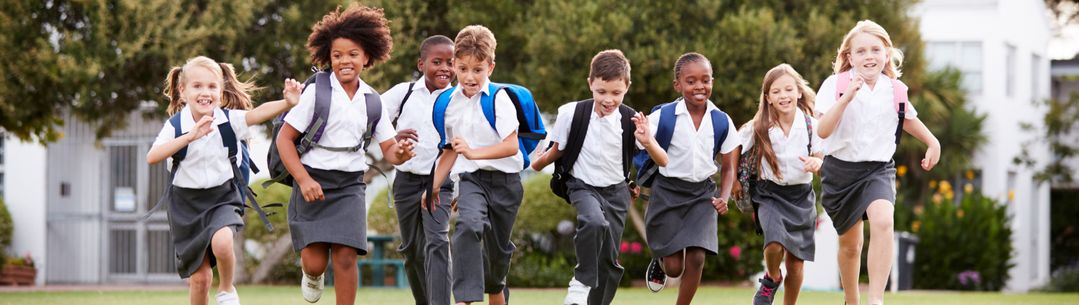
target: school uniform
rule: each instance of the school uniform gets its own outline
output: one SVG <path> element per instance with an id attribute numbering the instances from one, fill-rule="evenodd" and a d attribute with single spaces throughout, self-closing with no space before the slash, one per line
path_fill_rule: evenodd
<path id="1" fill-rule="evenodd" d="M 288 219 L 294 249 L 298 252 L 312 243 L 329 243 L 354 247 L 361 256 L 367 254 L 365 190 L 364 171 L 368 169 L 364 151 L 342 152 L 314 147 L 299 158 L 310 176 L 321 185 L 325 200 L 308 202 L 303 197 L 298 182 L 294 182 L 289 204 Z M 373 89 L 361 80 L 357 91 L 351 100 L 333 73 L 330 78 L 332 91 L 328 119 L 319 145 L 329 147 L 353 147 L 360 144 L 368 127 L 365 94 L 377 94 Z M 301 94 L 299 103 L 285 116 L 284 121 L 297 130 L 305 130 L 311 122 L 315 104 L 316 88 L 311 86 Z M 394 138 L 395 134 L 384 111 L 370 139 L 377 144 Z"/>
<path id="2" fill-rule="evenodd" d="M 832 219 L 837 232 L 842 235 L 860 219 L 867 219 L 866 211 L 871 201 L 883 199 L 895 203 L 895 167 L 892 158 L 896 148 L 895 133 L 899 121 L 895 107 L 893 86 L 888 76 L 881 74 L 873 89 L 864 84 L 846 108 L 833 134 L 823 142 L 825 158 L 821 169 L 822 185 L 822 205 Z M 836 103 L 837 75 L 832 75 L 823 82 L 816 100 L 816 111 L 827 114 Z M 918 113 L 909 102 L 906 107 L 905 119 L 915 119 Z"/>
<path id="3" fill-rule="evenodd" d="M 469 160 L 462 155 L 458 155 L 450 174 L 457 177 L 458 187 L 458 217 L 452 239 L 451 250 L 454 256 L 452 262 L 453 294 L 456 302 L 479 302 L 484 300 L 484 293 L 501 293 L 506 284 L 510 258 L 516 247 L 509 239 L 523 195 L 523 189 L 519 173 L 523 168 L 523 156 L 519 150 L 514 156 L 499 159 L 487 160 Z M 515 107 L 505 92 L 499 91 L 494 97 L 496 125 L 493 129 L 481 110 L 480 98 L 484 94 L 489 94 L 489 80 L 485 80 L 480 91 L 470 98 L 465 96 L 461 88 L 453 92 L 445 114 L 447 144 L 454 137 L 464 138 L 472 148 L 486 147 L 498 144 L 517 130 L 518 122 Z"/>
<path id="4" fill-rule="evenodd" d="M 172 171 L 172 179 L 166 201 L 158 204 L 167 204 L 167 213 L 176 259 L 177 271 L 182 278 L 189 278 L 203 262 L 204 257 L 209 257 L 211 267 L 216 266 L 216 258 L 209 247 L 214 233 L 224 227 L 229 227 L 238 232 L 243 226 L 244 203 L 239 189 L 234 182 L 234 165 L 230 163 L 228 148 L 223 143 L 219 125 L 229 124 L 237 139 L 245 138 L 249 133 L 245 115 L 247 111 L 231 110 L 227 116 L 222 109 L 214 108 L 212 128 L 210 133 L 188 144 L 186 156 L 175 169 L 170 166 L 174 163 L 171 156 L 167 161 L 167 168 Z M 180 111 L 180 127 L 183 134 L 191 132 L 196 125 L 189 105 Z M 156 147 L 175 139 L 175 128 L 167 121 L 152 145 Z M 237 157 L 235 166 L 240 166 L 241 158 Z M 241 147 L 238 140 L 235 147 Z"/>
<path id="5" fill-rule="evenodd" d="M 806 126 L 807 115 L 815 127 L 817 121 L 800 110 L 795 110 L 795 117 L 788 134 L 784 135 L 781 127 L 773 126 L 768 131 L 768 136 L 778 164 L 780 175 L 775 174 L 767 158 L 761 158 L 760 179 L 751 192 L 752 200 L 759 204 L 758 217 L 764 236 L 764 244 L 777 243 L 783 246 L 789 253 L 802 260 L 813 261 L 815 250 L 814 232 L 816 216 L 815 195 L 812 188 L 813 174 L 804 171 L 803 162 L 798 158 L 810 156 L 810 148 L 815 153 L 820 151 L 820 138 Z M 739 132 L 743 153 L 754 147 L 753 128 L 748 126 Z"/>
<path id="6" fill-rule="evenodd" d="M 717 108 L 711 101 L 707 102 L 705 113 L 698 128 L 694 127 L 692 118 L 687 109 L 685 99 L 678 99 L 675 110 L 676 120 L 671 143 L 667 150 L 669 163 L 658 170 L 659 174 L 654 178 L 649 204 L 646 211 L 646 228 L 649 246 L 656 257 L 668 256 L 689 247 L 700 247 L 713 256 L 718 253 L 717 219 L 718 214 L 711 202 L 717 188 L 711 178 L 719 169 L 713 153 L 715 144 L 714 139 L 713 123 L 709 112 Z M 727 136 L 720 146 L 719 153 L 724 154 L 729 153 L 740 145 L 733 121 L 728 117 Z M 651 131 L 654 137 L 659 126 L 660 112 L 655 110 L 649 117 Z"/>
<path id="7" fill-rule="evenodd" d="M 397 173 L 392 186 L 394 199 L 402 241 L 398 251 L 404 255 L 406 273 L 416 304 L 451 304 L 451 295 L 449 265 L 449 222 L 450 208 L 448 204 L 438 205 L 433 213 L 424 212 L 421 206 L 422 194 L 429 189 L 433 180 L 430 173 L 438 154 L 439 134 L 431 123 L 434 101 L 445 88 L 429 91 L 423 79 L 413 82 L 400 83 L 387 91 L 380 96 L 390 118 L 397 118 L 396 130 L 415 129 L 418 135 L 414 148 L 415 156 L 407 162 L 396 166 Z M 453 199 L 453 182 L 447 178 L 439 193 L 440 201 L 447 203 Z"/>
<path id="8" fill-rule="evenodd" d="M 613 299 L 624 269 L 618 262 L 619 248 L 625 225 L 625 216 L 631 200 L 629 191 L 623 171 L 623 141 L 622 114 L 617 111 L 602 117 L 590 108 L 590 120 L 586 131 L 572 131 L 586 133 L 577 159 L 568 173 L 570 177 L 567 182 L 568 201 L 577 211 L 577 223 L 574 243 L 577 260 L 573 277 L 579 282 L 592 288 L 588 298 L 588 304 L 610 304 Z M 574 113 L 579 101 L 560 106 L 550 140 L 557 144 L 560 150 L 566 150 Z"/>

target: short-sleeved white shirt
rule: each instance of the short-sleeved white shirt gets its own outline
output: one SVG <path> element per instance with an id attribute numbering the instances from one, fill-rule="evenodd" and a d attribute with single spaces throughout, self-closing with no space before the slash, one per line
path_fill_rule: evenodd
<path id="1" fill-rule="evenodd" d="M 236 164 L 238 168 L 242 160 L 240 140 L 248 136 L 249 130 L 246 121 L 246 111 L 240 110 L 230 110 L 227 118 L 222 109 L 214 108 L 212 127 L 210 133 L 188 144 L 185 158 L 179 165 L 172 184 L 179 187 L 197 189 L 207 189 L 221 185 L 234 177 L 232 167 L 229 163 L 228 149 L 223 143 L 222 137 L 218 126 L 229 122 L 236 136 L 236 144 L 237 152 Z M 190 132 L 196 125 L 189 106 L 182 108 L 180 115 L 180 126 L 182 135 Z M 152 146 L 156 147 L 175 139 L 175 129 L 167 120 Z M 173 160 L 170 156 L 166 161 L 166 168 L 171 169 Z"/>
<path id="2" fill-rule="evenodd" d="M 492 128 L 488 120 L 484 115 L 480 101 L 482 95 L 489 94 L 489 80 L 485 80 L 481 87 L 481 91 L 471 97 L 466 97 L 461 89 L 455 90 L 452 95 L 444 117 L 448 144 L 453 136 L 460 137 L 466 140 L 472 149 L 491 146 L 501 143 L 504 139 L 516 131 L 519 125 L 515 107 L 506 92 L 500 91 L 496 94 L 494 99 L 496 128 Z M 451 174 L 455 176 L 461 173 L 469 173 L 478 170 L 486 170 L 499 171 L 507 173 L 517 173 L 523 170 L 523 154 L 518 150 L 516 154 L 510 157 L 488 160 L 470 160 L 460 154 L 454 164 Z"/>
<path id="3" fill-rule="evenodd" d="M 679 99 L 675 109 L 676 121 L 670 146 L 666 151 L 669 160 L 667 166 L 659 168 L 659 173 L 670 178 L 676 178 L 691 182 L 700 182 L 713 176 L 718 170 L 713 154 L 714 142 L 714 136 L 713 125 L 710 112 L 719 109 L 711 101 L 707 101 L 706 110 L 698 129 L 694 128 L 692 117 L 687 109 L 684 99 Z M 727 115 L 728 124 L 727 135 L 720 148 L 720 153 L 725 154 L 732 151 L 740 145 L 740 140 L 737 135 L 737 131 L 732 119 Z M 659 125 L 660 111 L 656 110 L 649 115 L 649 120 L 651 132 L 654 138 Z"/>
<path id="4" fill-rule="evenodd" d="M 768 129 L 768 134 L 772 148 L 775 154 L 782 179 L 777 178 L 766 158 L 761 159 L 761 170 L 760 175 L 761 179 L 769 180 L 779 185 L 787 185 L 806 184 L 812 181 L 812 173 L 805 173 L 803 163 L 798 157 L 806 157 L 810 156 L 808 143 L 812 141 L 812 151 L 816 153 L 821 151 L 820 139 L 816 134 L 817 119 L 810 118 L 814 131 L 811 139 L 805 121 L 805 114 L 800 110 L 795 110 L 795 117 L 788 134 L 784 135 L 782 129 L 776 125 Z M 739 133 L 742 144 L 742 153 L 747 151 L 754 146 L 752 126 L 745 126 Z"/>
<path id="5" fill-rule="evenodd" d="M 415 129 L 419 135 L 414 147 L 415 156 L 403 164 L 396 166 L 397 170 L 419 175 L 429 175 L 438 153 L 439 136 L 432 123 L 433 106 L 436 99 L 446 88 L 438 89 L 433 92 L 428 89 L 423 79 L 414 82 L 412 92 L 403 108 L 401 107 L 403 100 L 409 89 L 411 82 L 407 82 L 396 85 L 382 94 L 381 99 L 388 117 L 392 120 L 394 116 L 398 118 L 396 130 Z"/>
<path id="6" fill-rule="evenodd" d="M 846 108 L 835 130 L 824 142 L 824 153 L 845 161 L 854 162 L 872 161 L 885 162 L 891 160 L 896 150 L 895 133 L 899 122 L 895 106 L 893 86 L 888 75 L 881 74 L 873 89 L 864 84 Z M 836 97 L 837 75 L 832 75 L 822 83 L 815 102 L 816 112 L 827 113 L 837 102 Z M 905 109 L 905 119 L 917 118 L 917 112 L 909 102 Z"/>

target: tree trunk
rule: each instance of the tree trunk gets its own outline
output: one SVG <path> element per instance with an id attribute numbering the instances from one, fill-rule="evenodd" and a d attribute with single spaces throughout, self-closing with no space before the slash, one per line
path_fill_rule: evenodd
<path id="1" fill-rule="evenodd" d="M 262 283 L 268 278 L 273 268 L 278 265 L 291 249 L 292 244 L 290 235 L 286 234 L 279 237 L 272 245 L 257 268 L 254 270 L 250 283 Z"/>
<path id="2" fill-rule="evenodd" d="M 645 227 L 644 220 L 642 216 L 635 207 L 632 201 L 628 208 L 628 214 L 633 226 L 638 232 L 642 238 L 647 244 L 647 239 Z M 643 204 L 646 205 L 647 203 Z"/>
<path id="3" fill-rule="evenodd" d="M 234 275 L 234 283 L 240 284 L 245 283 L 249 279 L 246 267 L 246 258 L 244 246 L 246 240 L 242 229 L 234 234 L 234 254 L 235 258 Z"/>

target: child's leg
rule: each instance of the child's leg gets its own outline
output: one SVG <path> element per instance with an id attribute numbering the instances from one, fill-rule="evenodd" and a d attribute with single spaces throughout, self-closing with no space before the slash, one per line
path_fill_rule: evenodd
<path id="1" fill-rule="evenodd" d="M 209 292 L 213 279 L 213 273 L 211 268 L 209 255 L 205 255 L 201 264 L 193 274 L 188 278 L 189 290 L 189 300 L 191 305 L 205 305 L 209 303 Z"/>
<path id="2" fill-rule="evenodd" d="M 485 258 L 482 252 L 484 232 L 489 225 L 487 206 L 487 200 L 482 189 L 472 178 L 473 174 L 461 174 L 459 191 L 458 208 L 458 216 L 450 247 L 453 254 L 451 271 L 453 276 L 452 292 L 457 304 L 465 304 L 475 302 L 482 302 L 484 298 L 484 274 Z M 442 205 L 450 204 L 444 201 Z"/>
<path id="3" fill-rule="evenodd" d="M 484 290 L 489 296 L 489 305 L 505 305 L 504 290 L 507 284 L 506 280 L 509 270 L 510 260 L 516 248 L 510 239 L 513 228 L 523 196 L 523 189 L 518 173 L 506 174 L 499 172 L 494 172 L 491 176 L 491 182 L 487 196 L 489 200 L 488 214 L 490 226 L 484 235 L 484 249 L 489 261 L 489 268 L 485 268 L 485 275 Z"/>
<path id="4" fill-rule="evenodd" d="M 705 250 L 697 247 L 691 247 L 686 249 L 686 255 L 684 263 L 684 270 L 679 289 L 679 293 L 676 304 L 679 305 L 687 305 L 691 303 L 700 283 L 705 260 Z"/>
<path id="5" fill-rule="evenodd" d="M 214 233 L 212 237 L 211 244 L 212 251 L 216 259 L 219 278 L 218 292 L 232 292 L 236 290 L 233 284 L 236 259 L 234 252 L 233 229 L 230 225 L 221 228 Z"/>
<path id="6" fill-rule="evenodd" d="M 787 273 L 784 277 L 784 286 L 785 290 L 784 297 L 784 305 L 795 305 L 803 282 L 803 275 L 804 261 L 787 252 L 785 263 Z"/>
<path id="7" fill-rule="evenodd" d="M 421 211 L 425 236 L 424 255 L 426 278 L 426 293 L 431 305 L 446 305 L 451 304 L 451 290 L 450 261 L 449 252 L 450 248 L 449 239 L 449 216 L 451 212 L 448 204 L 438 205 L 438 210 L 430 214 Z M 451 202 L 454 193 L 452 183 L 446 183 L 440 191 L 441 202 Z"/>
<path id="8" fill-rule="evenodd" d="M 859 305 L 859 287 L 860 259 L 863 243 L 863 221 L 859 220 L 846 231 L 839 238 L 838 265 L 839 263 L 841 285 L 844 291 L 845 301 L 847 305 Z"/>
<path id="9" fill-rule="evenodd" d="M 322 275 L 326 270 L 329 258 L 328 253 L 330 247 L 329 244 L 323 243 L 312 243 L 302 249 L 300 254 L 301 258 L 302 272 L 311 276 L 318 277 Z"/>
<path id="10" fill-rule="evenodd" d="M 609 237 L 610 225 L 605 217 L 600 203 L 591 191 L 577 191 L 570 194 L 570 198 L 577 215 L 577 224 L 576 233 L 573 240 L 577 263 L 574 269 L 574 278 L 583 284 L 592 288 L 597 288 L 599 284 L 601 256 L 608 245 L 604 243 Z"/>
<path id="11" fill-rule="evenodd" d="M 869 287 L 868 296 L 869 304 L 882 304 L 885 286 L 891 270 L 894 245 L 894 231 L 893 222 L 894 204 L 885 200 L 877 200 L 872 202 L 867 210 L 870 226 L 870 242 L 867 263 L 869 278 Z"/>
<path id="12" fill-rule="evenodd" d="M 336 305 L 351 305 L 355 303 L 356 292 L 358 285 L 357 254 L 356 249 L 348 246 L 334 244 L 330 246 L 333 257 L 332 264 L 334 269 L 334 285 L 336 296 Z"/>
<path id="13" fill-rule="evenodd" d="M 628 188 L 615 188 L 613 196 L 604 195 L 608 204 L 604 205 L 604 215 L 609 226 L 608 235 L 603 244 L 600 265 L 602 270 L 599 280 L 598 290 L 594 290 L 589 299 L 590 304 L 608 305 L 612 303 L 625 270 L 619 263 L 619 248 L 624 230 L 627 211 L 630 201 L 628 194 Z"/>
<path id="14" fill-rule="evenodd" d="M 676 278 L 680 277 L 685 269 L 683 260 L 686 254 L 686 249 L 681 250 L 683 251 L 678 251 L 673 254 L 663 257 L 662 261 L 662 265 L 664 273 L 669 277 Z"/>
<path id="15" fill-rule="evenodd" d="M 396 210 L 400 234 L 402 239 L 399 251 L 404 257 L 404 266 L 409 284 L 413 297 L 417 304 L 425 304 L 428 298 L 425 290 L 426 278 L 424 255 L 426 240 L 423 229 L 425 225 L 421 219 L 421 215 L 426 216 L 426 211 L 421 211 L 421 195 L 425 189 L 425 177 L 405 172 L 398 172 L 393 184 L 394 206 Z"/>
<path id="16" fill-rule="evenodd" d="M 766 275 L 774 281 L 777 282 L 781 281 L 784 276 L 780 270 L 780 266 L 783 261 L 785 250 L 782 245 L 776 242 L 772 242 L 765 246 L 764 252 L 764 256 L 766 267 Z"/>

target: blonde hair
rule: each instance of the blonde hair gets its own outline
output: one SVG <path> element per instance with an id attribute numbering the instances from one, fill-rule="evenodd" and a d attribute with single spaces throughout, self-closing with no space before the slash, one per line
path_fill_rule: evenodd
<path id="1" fill-rule="evenodd" d="M 454 43 L 455 47 L 454 54 L 454 58 L 462 58 L 466 56 L 472 56 L 478 60 L 491 62 L 495 62 L 495 53 L 497 42 L 492 32 L 486 27 L 482 25 L 469 25 L 462 29 L 456 37 Z"/>
<path id="2" fill-rule="evenodd" d="M 791 76 L 795 81 L 801 96 L 797 101 L 797 108 L 802 110 L 806 116 L 812 116 L 815 102 L 815 93 L 808 83 L 791 65 L 784 63 L 769 70 L 766 74 L 762 83 L 759 105 L 758 110 L 753 119 L 747 125 L 752 124 L 753 140 L 760 153 L 756 155 L 758 163 L 763 166 L 762 160 L 767 160 L 772 171 L 778 178 L 782 179 L 777 159 L 768 134 L 768 130 L 779 122 L 779 113 L 767 100 L 769 90 L 772 84 L 783 76 Z"/>
<path id="3" fill-rule="evenodd" d="M 836 59 L 833 65 L 833 71 L 836 75 L 849 70 L 853 67 L 849 61 L 849 55 L 851 51 L 851 45 L 853 38 L 856 34 L 863 33 L 872 35 L 882 40 L 889 58 L 883 72 L 888 76 L 894 79 L 898 79 L 902 74 L 900 70 L 903 59 L 903 54 L 899 49 L 895 48 L 889 34 L 882 26 L 870 20 L 861 20 L 845 36 L 838 50 Z"/>
<path id="4" fill-rule="evenodd" d="M 190 59 L 182 66 L 175 66 L 171 68 L 167 75 L 164 86 L 163 93 L 170 101 L 166 112 L 171 116 L 180 111 L 186 104 L 180 95 L 180 89 L 185 85 L 184 72 L 196 67 L 206 68 L 221 79 L 222 97 L 219 105 L 224 108 L 248 110 L 254 107 L 249 92 L 258 89 L 251 81 L 243 82 L 238 80 L 233 65 L 226 63 L 219 63 L 205 56 L 198 56 Z"/>

